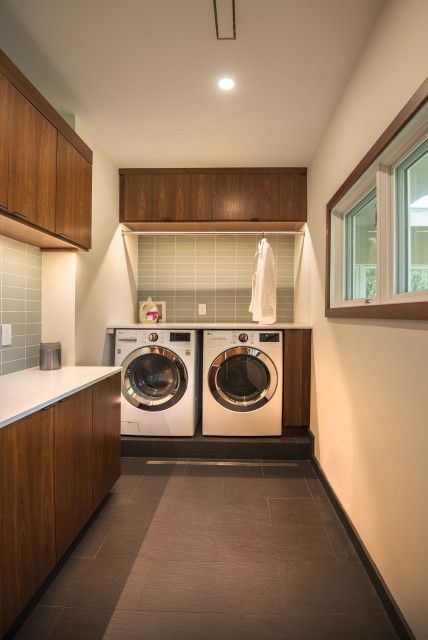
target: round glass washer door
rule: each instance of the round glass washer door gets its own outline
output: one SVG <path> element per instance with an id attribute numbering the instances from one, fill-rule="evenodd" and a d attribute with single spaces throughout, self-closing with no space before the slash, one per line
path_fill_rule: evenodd
<path id="1" fill-rule="evenodd" d="M 276 391 L 278 380 L 277 372 L 273 362 L 266 354 L 256 348 L 248 347 L 235 347 L 227 350 L 220 354 L 212 363 L 208 373 L 208 384 L 213 397 L 223 406 L 234 411 L 243 412 L 255 410 L 268 403 Z"/>
<path id="2" fill-rule="evenodd" d="M 173 406 L 182 398 L 187 388 L 188 378 L 186 366 L 179 356 L 169 349 L 157 346 L 146 346 L 138 349 L 131 353 L 123 362 L 122 381 L 122 394 L 131 404 L 143 410 L 150 411 L 161 411 Z"/>

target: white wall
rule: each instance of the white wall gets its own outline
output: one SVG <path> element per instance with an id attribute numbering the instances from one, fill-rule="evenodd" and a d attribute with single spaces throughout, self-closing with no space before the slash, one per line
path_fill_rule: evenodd
<path id="1" fill-rule="evenodd" d="M 296 296 L 296 321 L 313 321 L 312 428 L 316 436 L 316 455 L 329 480 L 417 638 L 428 638 L 428 512 L 427 505 L 428 477 L 428 424 L 426 403 L 428 375 L 428 323 L 404 321 L 327 320 L 324 316 L 325 256 L 325 207 L 327 202 L 362 157 L 423 81 L 428 73 L 428 2 L 424 0 L 389 0 L 364 51 L 309 168 L 308 219 L 309 232 L 305 237 L 302 274 Z M 306 302 L 309 289 L 312 299 L 309 319 Z"/>
<path id="2" fill-rule="evenodd" d="M 76 300 L 76 364 L 81 365 L 110 364 L 110 340 L 106 335 L 106 326 L 135 321 L 137 292 L 137 236 L 122 238 L 122 229 L 119 223 L 119 183 L 118 170 L 107 157 L 80 120 L 76 119 L 76 131 L 94 151 L 93 171 L 92 230 L 92 250 L 88 252 L 78 252 L 77 257 Z"/>

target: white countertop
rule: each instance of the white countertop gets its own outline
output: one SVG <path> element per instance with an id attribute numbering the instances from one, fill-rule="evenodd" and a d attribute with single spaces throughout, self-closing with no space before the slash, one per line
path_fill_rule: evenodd
<path id="1" fill-rule="evenodd" d="M 38 367 L 0 376 L 0 428 L 46 407 L 102 380 L 121 370 L 121 367 L 87 366 L 78 366 L 74 367 L 66 367 L 53 371 L 41 371 Z"/>
<path id="2" fill-rule="evenodd" d="M 203 322 L 193 323 L 189 322 L 185 323 L 171 323 L 168 322 L 164 323 L 147 324 L 139 323 L 131 323 L 111 326 L 107 328 L 107 333 L 113 333 L 115 329 L 148 329 L 156 327 L 158 329 L 165 329 L 169 330 L 174 329 L 233 329 L 242 330 L 246 329 L 259 330 L 272 330 L 295 329 L 312 329 L 310 325 L 290 323 L 277 323 L 268 325 L 248 322 L 246 323 L 223 323 Z"/>

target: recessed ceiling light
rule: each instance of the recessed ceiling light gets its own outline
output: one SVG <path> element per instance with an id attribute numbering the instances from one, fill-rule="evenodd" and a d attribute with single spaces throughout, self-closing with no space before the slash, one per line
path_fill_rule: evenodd
<path id="1" fill-rule="evenodd" d="M 234 80 L 230 78 L 223 78 L 218 81 L 218 87 L 224 91 L 228 91 L 234 88 L 235 84 Z"/>

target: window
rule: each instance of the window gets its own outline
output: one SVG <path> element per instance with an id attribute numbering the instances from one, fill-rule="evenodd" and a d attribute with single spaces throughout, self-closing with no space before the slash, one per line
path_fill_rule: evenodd
<path id="1" fill-rule="evenodd" d="M 359 203 L 345 215 L 345 298 L 349 300 L 374 298 L 376 294 L 377 282 L 376 278 L 377 266 L 377 223 L 376 200 L 376 190 L 374 189 Z"/>
<path id="2" fill-rule="evenodd" d="M 327 205 L 327 258 L 326 315 L 333 317 L 355 317 L 428 319 L 428 80 L 404 108 L 340 188 Z"/>
<path id="3" fill-rule="evenodd" d="M 395 202 L 395 224 L 397 240 L 396 247 L 396 293 L 428 291 L 428 139 L 420 145 L 403 161 L 395 168 L 396 197 Z"/>

